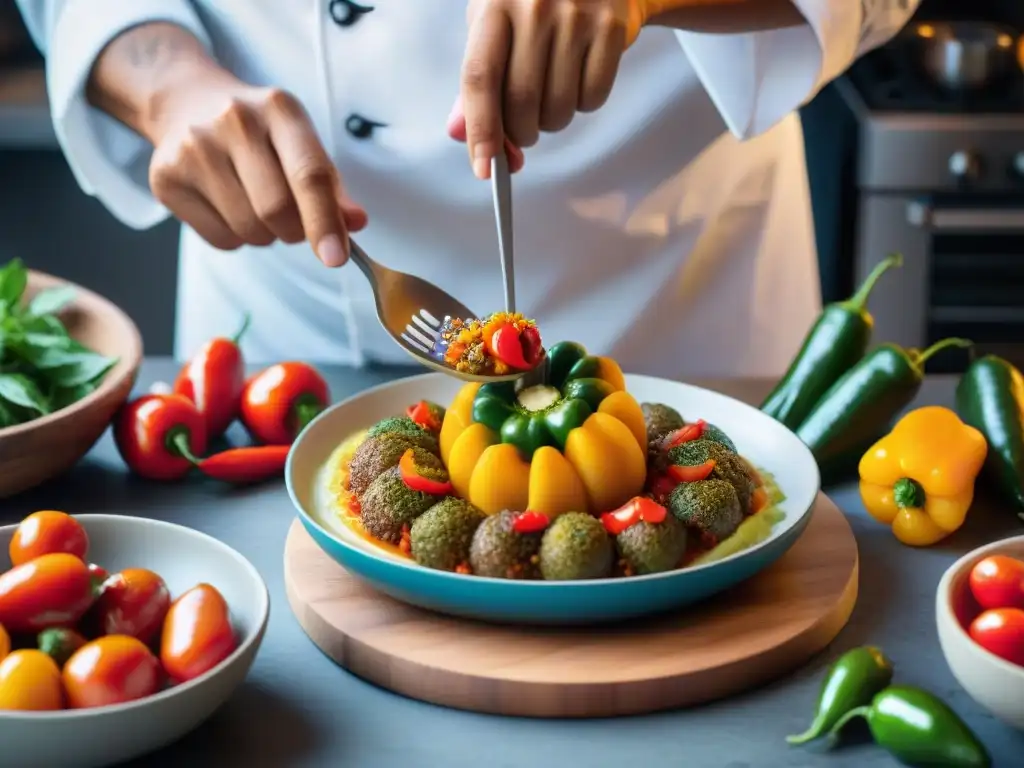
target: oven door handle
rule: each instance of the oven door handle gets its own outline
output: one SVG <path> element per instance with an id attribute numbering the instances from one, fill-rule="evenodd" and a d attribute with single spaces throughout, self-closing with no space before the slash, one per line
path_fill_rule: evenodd
<path id="1" fill-rule="evenodd" d="M 907 207 L 907 221 L 914 226 L 940 232 L 1002 233 L 1011 232 L 1024 232 L 1024 208 L 992 209 L 977 209 L 935 208 L 923 202 L 910 202 Z"/>

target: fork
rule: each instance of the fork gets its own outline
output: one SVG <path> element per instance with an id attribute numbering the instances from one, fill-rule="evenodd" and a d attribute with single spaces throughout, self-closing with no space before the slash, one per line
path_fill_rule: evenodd
<path id="1" fill-rule="evenodd" d="M 471 374 L 458 371 L 432 356 L 431 349 L 440 335 L 441 324 L 446 316 L 463 319 L 477 317 L 465 305 L 435 285 L 419 277 L 387 268 L 370 258 L 356 242 L 350 239 L 350 258 L 366 277 L 374 294 L 379 322 L 397 344 L 421 364 L 465 381 L 484 382 L 513 381 L 522 377 L 523 371 L 500 376 Z"/>

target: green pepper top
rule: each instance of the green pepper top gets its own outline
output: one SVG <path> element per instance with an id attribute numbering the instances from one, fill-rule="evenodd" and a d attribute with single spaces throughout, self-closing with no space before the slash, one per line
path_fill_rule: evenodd
<path id="1" fill-rule="evenodd" d="M 515 382 L 489 383 L 480 387 L 474 400 L 472 415 L 474 421 L 485 425 L 499 434 L 502 442 L 514 445 L 527 461 L 539 447 L 548 445 L 563 449 L 570 432 L 584 423 L 606 397 L 615 391 L 615 387 L 601 376 L 601 359 L 589 355 L 581 344 L 565 341 L 549 347 L 543 382 L 518 390 Z"/>

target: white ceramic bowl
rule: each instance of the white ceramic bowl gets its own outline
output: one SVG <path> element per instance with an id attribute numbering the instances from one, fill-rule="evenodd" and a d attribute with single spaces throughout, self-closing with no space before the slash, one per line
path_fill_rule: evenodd
<path id="1" fill-rule="evenodd" d="M 131 567 L 146 567 L 164 577 L 173 598 L 202 581 L 217 587 L 228 603 L 240 645 L 230 657 L 205 675 L 136 702 L 101 708 L 38 713 L 0 711 L 0 766 L 15 768 L 94 768 L 132 759 L 173 742 L 195 728 L 221 706 L 244 680 L 260 646 L 269 616 L 269 598 L 266 586 L 255 567 L 236 551 L 206 534 L 170 523 L 148 519 L 109 515 L 76 515 L 88 534 L 91 546 L 87 558 L 112 572 Z M 8 546 L 16 525 L 0 527 L 0 569 L 9 569 Z"/>
<path id="2" fill-rule="evenodd" d="M 1024 536 L 1017 536 L 992 543 L 966 554 L 947 569 L 939 583 L 936 599 L 936 618 L 939 641 L 946 660 L 955 678 L 974 700 L 1006 724 L 1024 730 L 1024 668 L 992 654 L 973 641 L 964 628 L 979 610 L 970 593 L 969 576 L 974 565 L 987 556 L 1001 554 L 1024 559 Z"/>

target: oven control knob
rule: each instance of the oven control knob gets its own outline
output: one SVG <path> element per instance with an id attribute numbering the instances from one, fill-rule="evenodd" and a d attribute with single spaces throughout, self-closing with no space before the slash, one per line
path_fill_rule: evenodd
<path id="1" fill-rule="evenodd" d="M 949 172 L 958 180 L 967 181 L 975 179 L 980 175 L 981 167 L 980 160 L 972 153 L 965 151 L 956 151 L 950 157 L 948 163 Z"/>

